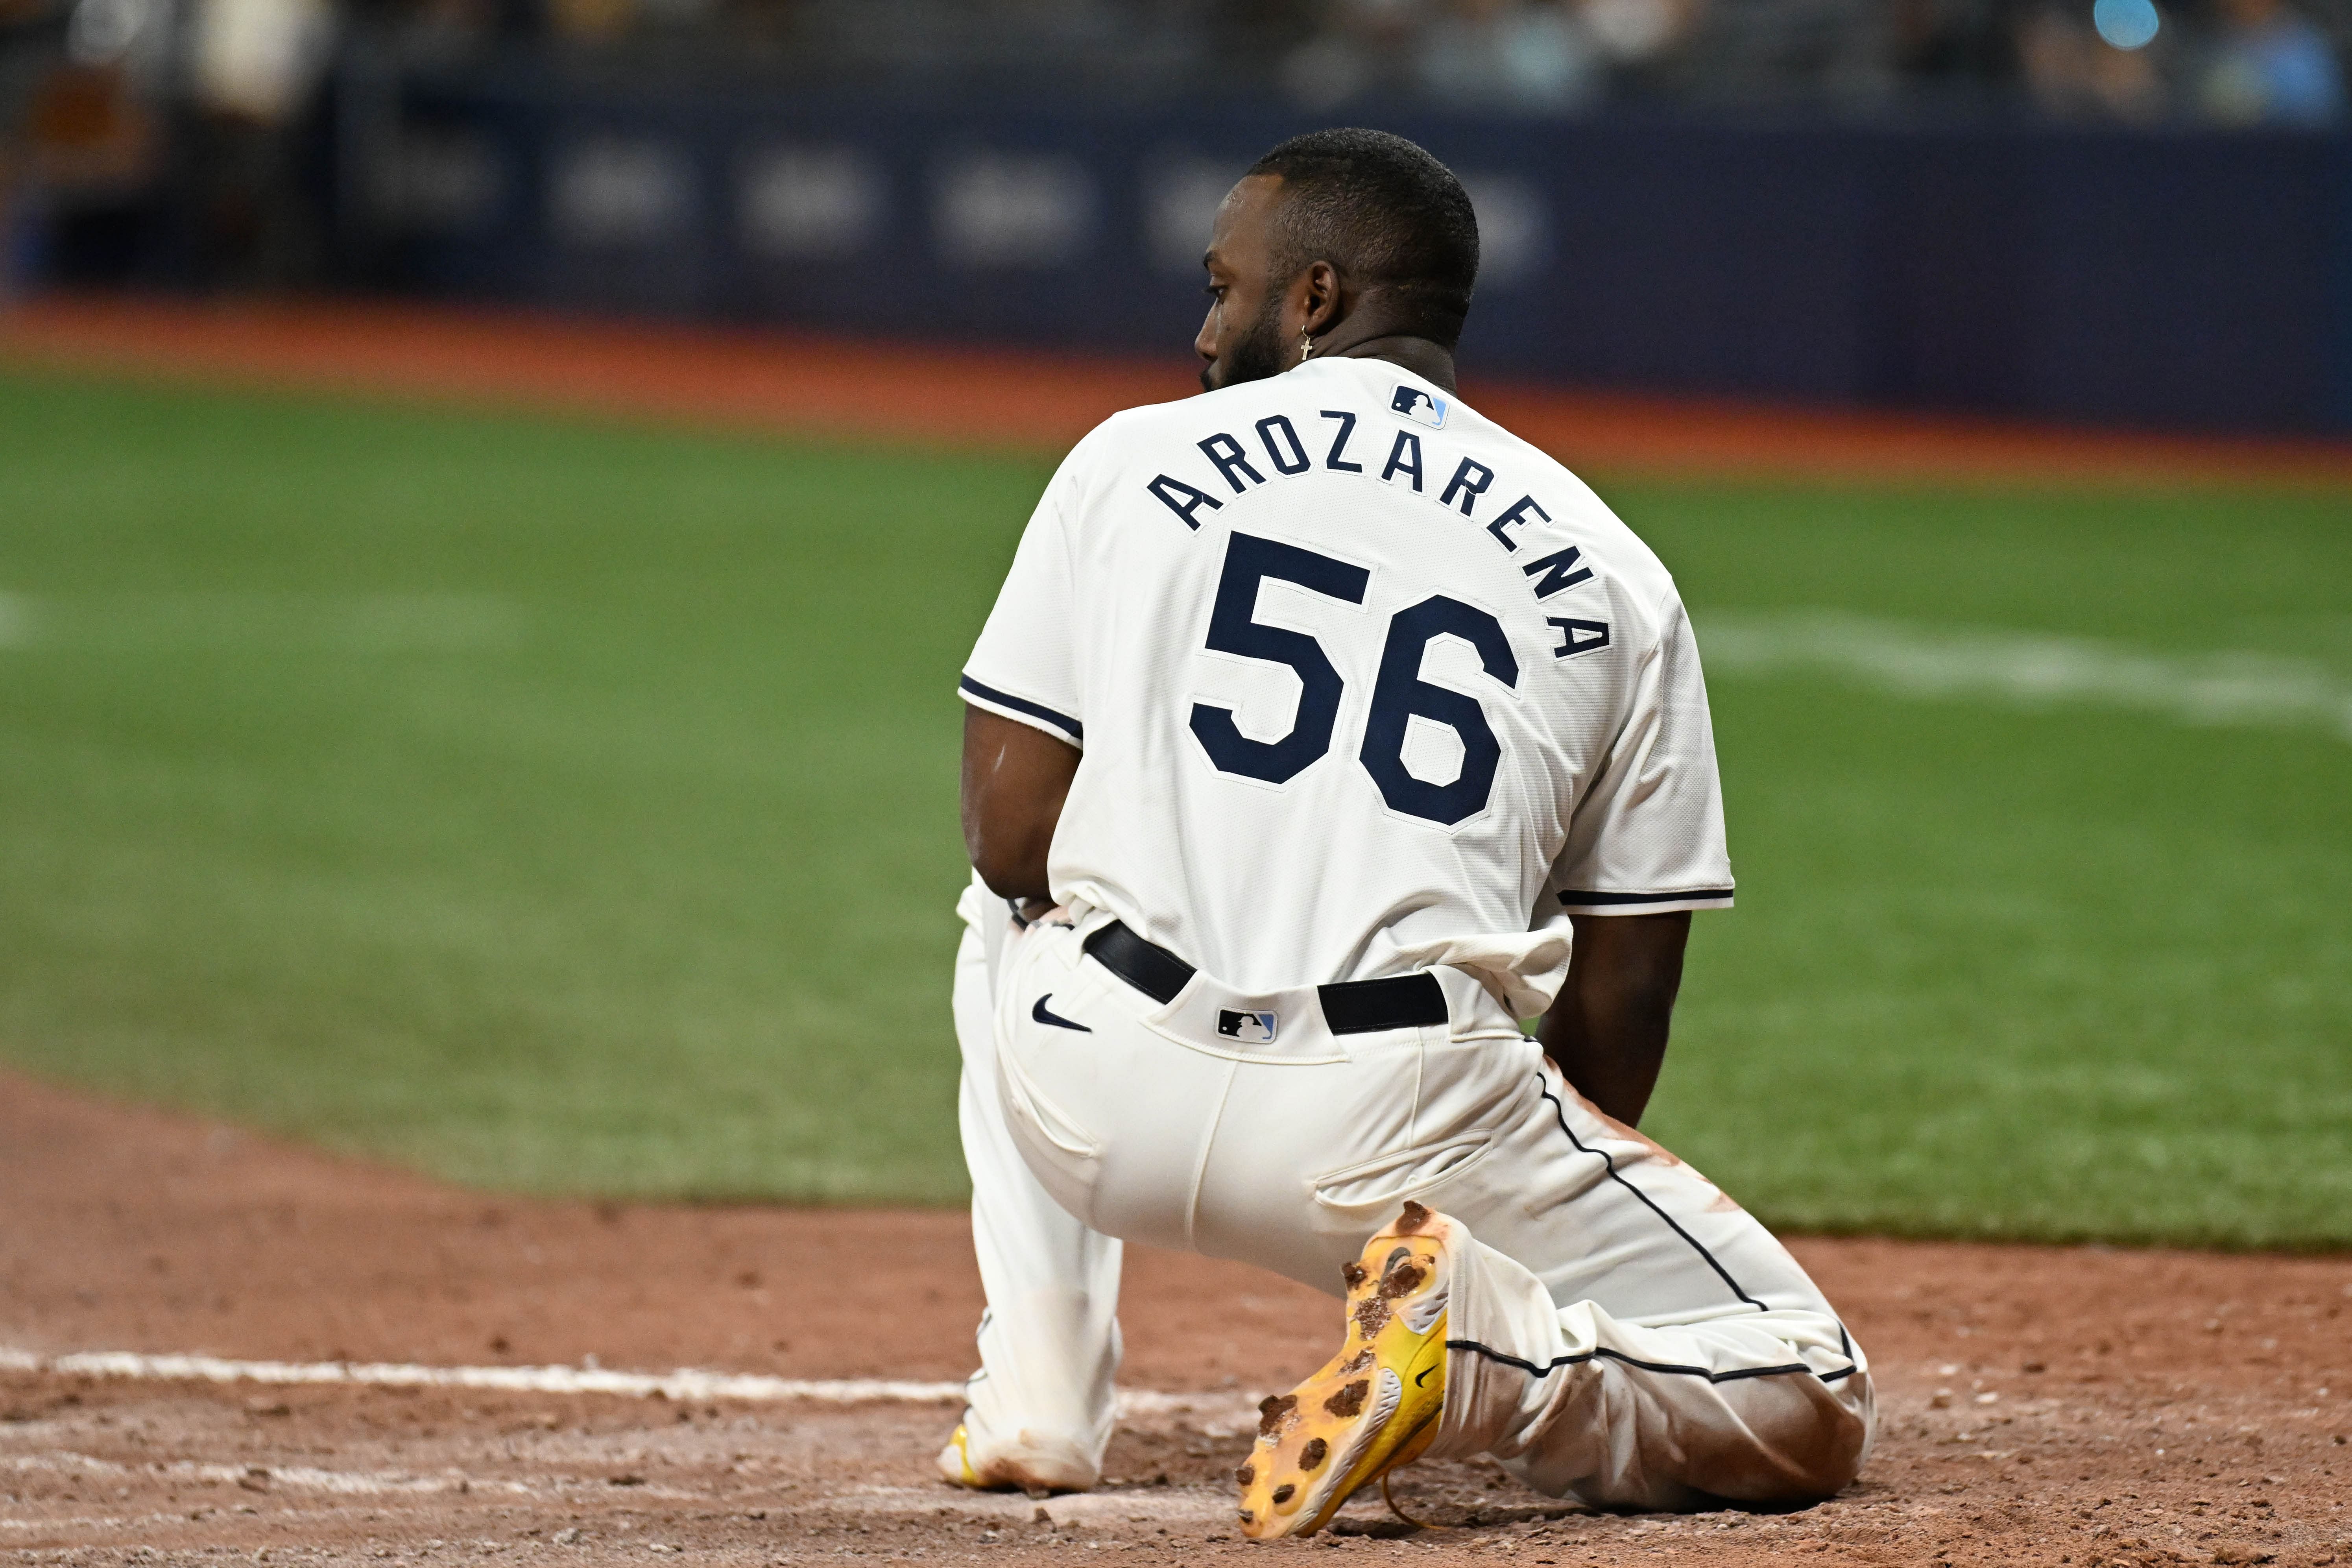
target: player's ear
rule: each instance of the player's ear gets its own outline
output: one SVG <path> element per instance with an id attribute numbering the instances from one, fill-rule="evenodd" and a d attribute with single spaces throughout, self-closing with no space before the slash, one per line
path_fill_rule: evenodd
<path id="1" fill-rule="evenodd" d="M 1317 261 L 1310 264 L 1302 274 L 1297 285 L 1303 330 L 1310 335 L 1320 336 L 1337 323 L 1341 303 L 1340 278 L 1336 267 L 1327 261 Z"/>

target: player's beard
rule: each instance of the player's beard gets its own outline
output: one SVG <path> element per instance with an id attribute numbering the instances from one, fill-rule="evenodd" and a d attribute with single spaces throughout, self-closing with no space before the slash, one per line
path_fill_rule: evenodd
<path id="1" fill-rule="evenodd" d="M 1244 333 L 1219 361 L 1204 368 L 1200 376 L 1204 392 L 1275 376 L 1291 368 L 1285 361 L 1279 321 L 1283 295 L 1271 289 L 1265 304 Z"/>

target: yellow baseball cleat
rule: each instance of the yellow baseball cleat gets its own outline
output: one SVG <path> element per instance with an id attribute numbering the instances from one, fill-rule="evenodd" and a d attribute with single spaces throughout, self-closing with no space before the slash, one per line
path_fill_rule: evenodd
<path id="1" fill-rule="evenodd" d="M 970 1462 L 968 1427 L 960 1422 L 948 1443 L 936 1458 L 941 1477 L 950 1484 L 974 1489 L 982 1489 L 985 1485 Z"/>
<path id="2" fill-rule="evenodd" d="M 1001 1453 L 982 1466 L 972 1462 L 969 1426 L 961 1422 L 935 1460 L 940 1476 L 950 1484 L 977 1490 L 1021 1490 L 1035 1497 L 1089 1490 L 1099 1481 L 1098 1470 L 1070 1443 L 1039 1439 L 1024 1430 L 1020 1436 L 1024 1446 L 1013 1453 Z"/>
<path id="3" fill-rule="evenodd" d="M 1419 1458 L 1436 1436 L 1444 1402 L 1452 1222 L 1418 1203 L 1407 1202 L 1399 1219 L 1368 1242 L 1360 1260 L 1346 1267 L 1348 1325 L 1343 1347 L 1328 1363 L 1289 1393 L 1263 1402 L 1257 1444 L 1235 1477 L 1243 1490 L 1239 1516 L 1244 1536 L 1260 1540 L 1315 1534 L 1356 1490 Z"/>

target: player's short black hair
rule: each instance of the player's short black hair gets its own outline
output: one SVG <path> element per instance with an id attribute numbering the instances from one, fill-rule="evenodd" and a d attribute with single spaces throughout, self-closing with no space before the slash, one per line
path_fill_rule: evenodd
<path id="1" fill-rule="evenodd" d="M 1381 289 L 1405 313 L 1407 330 L 1452 348 L 1458 340 L 1469 307 L 1479 260 L 1477 225 L 1470 199 L 1454 173 L 1429 153 L 1406 138 L 1370 129 L 1340 128 L 1307 133 L 1285 142 L 1256 161 L 1246 175 L 1275 175 L 1283 181 L 1283 200 L 1275 220 L 1275 266 L 1285 282 L 1315 260 L 1328 260 L 1363 286 Z"/>

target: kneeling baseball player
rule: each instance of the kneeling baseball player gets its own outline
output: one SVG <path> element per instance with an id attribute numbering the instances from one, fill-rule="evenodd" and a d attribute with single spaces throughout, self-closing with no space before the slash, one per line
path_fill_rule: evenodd
<path id="1" fill-rule="evenodd" d="M 1253 1538 L 1312 1534 L 1355 1491 L 1423 1456 L 1490 1456 L 1538 1492 L 1633 1510 L 1824 1498 L 1855 1477 L 1873 1437 L 1873 1394 L 1863 1352 L 1788 1251 L 1703 1176 L 1634 1131 L 1663 1059 L 1691 913 L 1733 900 L 1709 712 L 1693 635 L 1669 573 L 1571 472 L 1456 400 L 1453 358 L 1478 265 L 1473 208 L 1452 173 L 1413 143 L 1370 131 L 1330 131 L 1291 140 L 1262 158 L 1223 202 L 1209 247 L 1202 396 L 1116 415 L 1076 447 L 1044 493 L 964 675 L 963 823 L 975 871 L 955 987 L 975 1243 L 988 1299 L 966 1415 L 940 1461 L 952 1482 L 1062 1489 L 1094 1486 L 1112 1426 L 1120 1242 L 1128 1239 L 1250 1262 L 1346 1298 L 1339 1351 L 1296 1390 L 1268 1401 L 1240 1482 L 1240 1523 Z"/>

